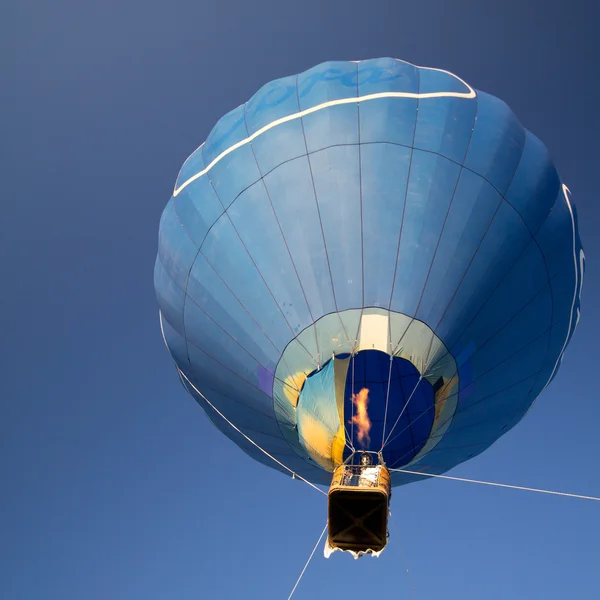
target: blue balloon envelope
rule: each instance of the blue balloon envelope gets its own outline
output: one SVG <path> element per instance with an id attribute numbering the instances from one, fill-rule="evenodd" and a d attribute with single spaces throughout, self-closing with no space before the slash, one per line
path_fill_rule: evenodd
<path id="1" fill-rule="evenodd" d="M 384 58 L 357 62 L 329 62 L 265 85 L 245 104 L 225 115 L 183 166 L 161 219 L 155 281 L 164 338 L 185 386 L 216 426 L 251 456 L 275 469 L 284 469 L 236 431 L 205 402 L 205 397 L 235 426 L 286 467 L 314 483 L 329 484 L 332 470 L 354 449 L 381 450 L 387 466 L 439 474 L 480 453 L 520 421 L 556 373 L 578 320 L 584 261 L 575 210 L 544 145 L 521 125 L 503 101 L 474 89 L 451 73 Z M 393 473 L 394 486 L 416 480 L 412 475 Z"/>

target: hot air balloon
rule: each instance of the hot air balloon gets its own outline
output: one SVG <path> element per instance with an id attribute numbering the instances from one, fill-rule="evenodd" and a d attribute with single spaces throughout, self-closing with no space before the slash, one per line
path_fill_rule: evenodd
<path id="1" fill-rule="evenodd" d="M 440 474 L 484 451 L 523 418 L 535 400 L 555 376 L 579 318 L 584 259 L 573 203 L 542 142 L 523 127 L 503 100 L 476 90 L 451 73 L 388 58 L 352 62 L 326 62 L 300 74 L 272 81 L 217 123 L 204 143 L 184 162 L 160 222 L 159 245 L 154 275 L 163 336 L 183 383 L 218 428 L 258 462 L 317 484 L 343 486 L 344 468 L 362 456 L 362 469 L 382 467 Z M 417 476 L 391 472 L 392 487 L 419 480 Z M 370 482 L 388 501 L 389 481 Z"/>

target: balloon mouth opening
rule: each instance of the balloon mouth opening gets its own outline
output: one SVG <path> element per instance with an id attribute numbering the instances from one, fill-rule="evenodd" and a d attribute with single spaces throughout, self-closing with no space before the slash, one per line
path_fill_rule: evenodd
<path id="1" fill-rule="evenodd" d="M 286 348 L 277 366 L 273 380 L 273 398 L 275 411 L 285 437 L 301 456 L 330 473 L 354 451 L 383 452 L 385 463 L 393 467 L 403 467 L 418 461 L 435 447 L 451 423 L 456 407 L 457 370 L 455 361 L 442 342 L 426 324 L 406 315 L 379 308 L 354 309 L 326 315 L 301 332 Z"/>

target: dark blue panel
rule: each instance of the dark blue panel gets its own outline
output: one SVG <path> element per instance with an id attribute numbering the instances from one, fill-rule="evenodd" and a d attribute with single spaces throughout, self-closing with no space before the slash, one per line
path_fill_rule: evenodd
<path id="1" fill-rule="evenodd" d="M 477 118 L 475 123 L 467 156 L 464 163 L 467 168 L 487 179 L 501 194 L 505 193 L 512 180 L 522 155 L 525 143 L 525 131 L 507 105 L 499 99 L 479 91 L 478 98 Z"/>
<path id="2" fill-rule="evenodd" d="M 506 199 L 521 217 L 532 234 L 536 233 L 553 206 L 554 200 L 560 192 L 560 181 L 555 168 L 551 161 L 547 150 L 543 143 L 531 133 L 527 132 L 523 153 L 518 167 L 510 186 L 505 195 Z"/>

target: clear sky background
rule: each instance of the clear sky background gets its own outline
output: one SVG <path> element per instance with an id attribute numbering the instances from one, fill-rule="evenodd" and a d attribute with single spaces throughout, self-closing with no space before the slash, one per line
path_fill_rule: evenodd
<path id="1" fill-rule="evenodd" d="M 4 600 L 285 600 L 325 523 L 325 499 L 309 487 L 255 463 L 214 428 L 181 386 L 161 338 L 152 279 L 159 218 L 182 162 L 203 141 L 218 117 L 248 99 L 262 84 L 329 59 L 361 59 L 390 56 L 454 72 L 475 87 L 506 99 L 525 126 L 546 142 L 577 206 L 587 262 L 581 321 L 558 376 L 523 422 L 482 455 L 453 470 L 454 475 L 600 496 L 600 410 L 597 355 L 600 330 L 600 205 L 597 194 L 600 153 L 598 9 L 591 0 L 455 0 L 386 1 L 330 0 L 168 0 L 8 0 L 1 18 L 0 166 L 2 190 L 0 226 L 0 319 L 0 597 Z M 418 598 L 596 600 L 600 597 L 600 503 L 430 479 L 395 490 L 392 507 Z M 356 561 L 339 553 L 325 561 L 320 548 L 293 598 L 411 598 L 411 590 L 395 535 L 381 558 Z"/>

